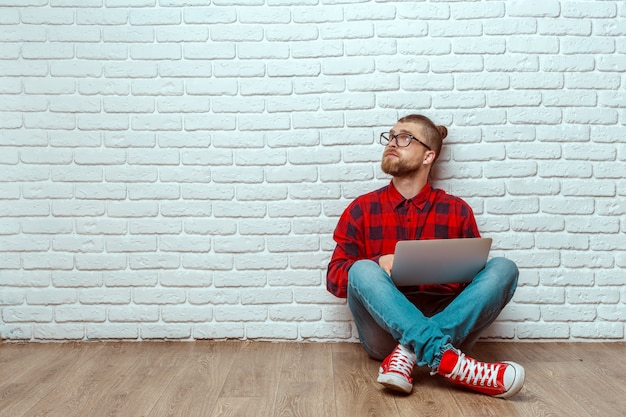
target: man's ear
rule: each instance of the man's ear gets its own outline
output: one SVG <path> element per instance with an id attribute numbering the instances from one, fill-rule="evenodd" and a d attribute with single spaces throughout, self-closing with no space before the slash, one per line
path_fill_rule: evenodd
<path id="1" fill-rule="evenodd" d="M 432 164 L 434 162 L 435 156 L 436 155 L 434 151 L 429 151 L 427 152 L 426 152 L 423 164 L 428 165 Z"/>

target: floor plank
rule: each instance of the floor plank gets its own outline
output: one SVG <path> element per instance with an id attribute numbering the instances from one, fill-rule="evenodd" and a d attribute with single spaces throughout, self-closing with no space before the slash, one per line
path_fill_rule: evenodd
<path id="1" fill-rule="evenodd" d="M 229 343 L 216 343 L 198 342 L 192 344 L 192 350 L 188 352 L 186 360 L 177 372 L 173 374 L 169 383 L 147 417 L 173 417 L 206 416 L 210 415 L 214 408 L 226 378 L 238 353 L 239 344 Z"/>
<path id="2" fill-rule="evenodd" d="M 343 345 L 333 351 L 332 359 L 334 372 L 334 380 L 337 417 L 364 416 L 376 416 L 395 417 L 400 415 L 395 402 L 395 397 L 383 389 L 379 384 L 375 383 L 377 376 L 379 364 L 373 361 L 356 345 L 347 346 Z"/>
<path id="3" fill-rule="evenodd" d="M 3 399 L 0 409 L 2 417 L 34 415 L 30 410 L 34 408 L 40 400 L 58 387 L 60 381 L 69 380 L 72 373 L 93 350 L 86 349 L 80 344 L 71 343 L 66 345 L 55 344 L 46 349 L 41 349 L 42 357 L 31 358 L 33 366 L 29 366 L 27 371 L 10 377 L 11 382 L 14 388 L 12 394 Z"/>
<path id="4" fill-rule="evenodd" d="M 305 417 L 332 416 L 336 415 L 336 411 L 334 399 L 334 390 L 332 358 L 332 351 L 330 345 L 324 344 L 299 344 L 286 347 L 291 353 L 284 357 L 273 415 L 283 417 Z"/>

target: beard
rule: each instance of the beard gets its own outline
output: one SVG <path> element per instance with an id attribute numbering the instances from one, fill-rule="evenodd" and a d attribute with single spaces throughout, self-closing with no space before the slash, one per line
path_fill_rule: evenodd
<path id="1" fill-rule="evenodd" d="M 381 162 L 381 170 L 385 173 L 394 177 L 401 177 L 410 176 L 418 172 L 420 168 L 420 164 L 416 161 L 407 160 L 398 155 L 397 157 L 387 157 L 387 153 L 386 151 Z"/>

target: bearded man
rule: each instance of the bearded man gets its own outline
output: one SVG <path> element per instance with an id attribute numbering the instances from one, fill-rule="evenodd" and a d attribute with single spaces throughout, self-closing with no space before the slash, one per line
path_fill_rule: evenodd
<path id="1" fill-rule="evenodd" d="M 429 174 L 441 151 L 442 143 L 448 132 L 446 127 L 436 125 L 424 115 L 409 115 L 398 120 L 391 130 L 380 135 L 380 143 L 385 146 L 380 169 L 392 177 L 387 186 L 358 197 L 345 209 L 334 232 L 335 248 L 327 270 L 327 289 L 337 297 L 346 298 L 356 326 L 362 348 L 373 358 L 381 362 L 377 381 L 392 390 L 410 393 L 413 387 L 412 371 L 416 365 L 429 367 L 432 375 L 441 375 L 449 381 L 480 393 L 502 398 L 511 397 L 521 390 L 525 377 L 524 367 L 514 362 L 482 362 L 465 355 L 488 326 L 494 321 L 514 295 L 519 273 L 514 261 L 499 257 L 492 258 L 470 283 L 397 287 L 391 279 L 395 245 L 400 240 L 427 239 L 474 238 L 480 237 L 472 209 L 465 201 L 442 190 L 433 188 L 429 181 Z M 450 259 L 454 259 L 455 253 L 449 253 Z"/>

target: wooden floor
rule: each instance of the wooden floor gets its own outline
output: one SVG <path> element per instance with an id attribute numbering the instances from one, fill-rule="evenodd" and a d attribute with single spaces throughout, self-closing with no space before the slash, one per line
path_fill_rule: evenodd
<path id="1" fill-rule="evenodd" d="M 525 343 L 479 343 L 472 353 L 478 359 L 514 360 L 526 367 L 526 383 L 519 395 L 507 400 L 492 398 L 460 389 L 420 368 L 415 371 L 415 387 L 411 395 L 400 395 L 384 390 L 376 381 L 379 363 L 368 358 L 357 344 L 325 344 L 245 342 L 200 342 L 154 343 L 0 344 L 0 416 L 120 416 L 127 417 L 170 416 L 201 417 L 226 416 L 262 417 L 266 416 L 417 417 L 507 416 L 626 417 L 626 345 L 622 343 Z"/>

